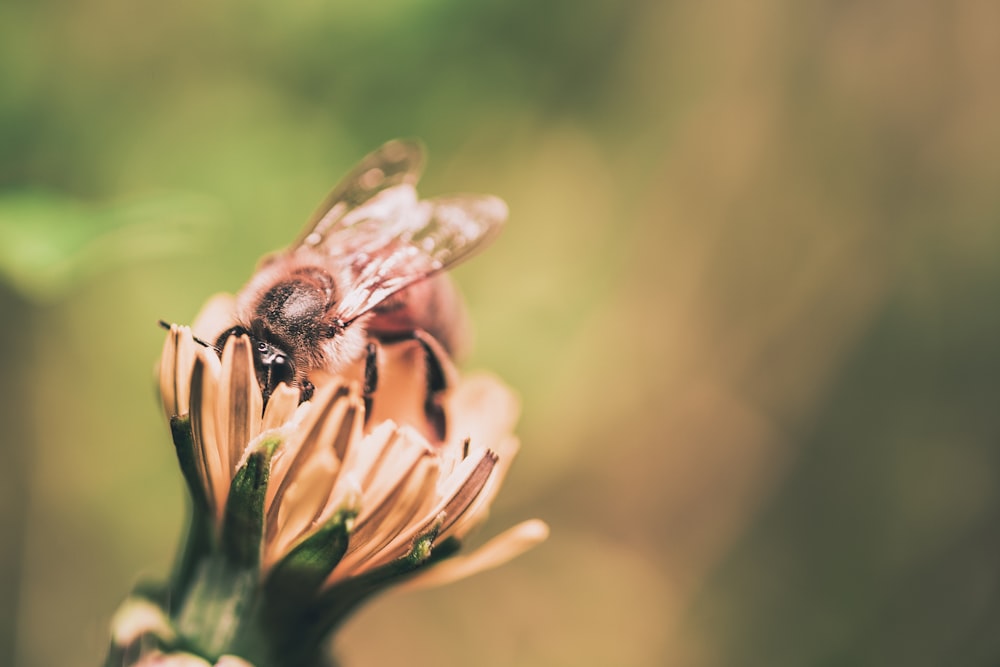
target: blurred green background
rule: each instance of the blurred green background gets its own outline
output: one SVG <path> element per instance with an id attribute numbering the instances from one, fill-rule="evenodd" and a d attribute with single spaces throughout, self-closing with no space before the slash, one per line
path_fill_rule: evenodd
<path id="1" fill-rule="evenodd" d="M 380 597 L 337 636 L 345 665 L 994 665 L 1000 662 L 1000 419 L 1000 185 L 1000 5 L 989 0 L 689 2 L 391 0 L 382 3 L 8 0 L 0 5 L 0 262 L 3 346 L 0 471 L 0 663 L 27 667 L 93 665 L 103 659 L 108 618 L 139 577 L 165 574 L 185 517 L 182 484 L 154 394 L 152 369 L 164 335 L 155 320 L 189 321 L 210 293 L 238 290 L 261 254 L 287 244 L 330 186 L 361 156 L 392 136 L 421 136 L 431 152 L 422 192 L 494 192 L 511 204 L 509 227 L 490 250 L 456 272 L 477 326 L 477 348 L 467 367 L 493 369 L 523 396 L 522 451 L 481 538 L 534 515 L 552 524 L 550 542 L 506 567 L 440 590 Z"/>

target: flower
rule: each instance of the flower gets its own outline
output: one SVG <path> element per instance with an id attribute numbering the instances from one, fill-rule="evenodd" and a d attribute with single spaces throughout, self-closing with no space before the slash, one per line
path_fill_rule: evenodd
<path id="1" fill-rule="evenodd" d="M 183 326 L 171 325 L 159 367 L 160 393 L 193 506 L 188 542 L 162 600 L 169 600 L 167 631 L 156 630 L 157 647 L 181 646 L 212 662 L 232 653 L 260 664 L 317 664 L 322 641 L 359 603 L 393 583 L 423 586 L 445 583 L 500 564 L 545 539 L 548 528 L 537 519 L 517 525 L 470 554 L 453 558 L 470 532 L 483 521 L 519 446 L 513 431 L 519 405 L 510 390 L 489 374 L 461 378 L 441 350 L 435 355 L 450 383 L 440 395 L 427 395 L 427 348 L 434 340 L 410 339 L 383 345 L 379 355 L 378 387 L 370 397 L 363 396 L 364 366 L 361 362 L 337 374 L 311 373 L 315 394 L 303 403 L 298 389 L 280 384 L 265 402 L 256 378 L 250 340 L 245 336 L 229 336 L 220 354 Z M 233 308 L 231 297 L 216 297 L 193 324 L 194 332 L 212 334 L 225 329 Z M 131 642 L 144 633 L 125 632 Z"/>

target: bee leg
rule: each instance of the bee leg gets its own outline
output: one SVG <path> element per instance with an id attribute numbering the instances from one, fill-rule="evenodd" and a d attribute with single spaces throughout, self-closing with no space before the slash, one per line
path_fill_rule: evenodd
<path id="1" fill-rule="evenodd" d="M 304 379 L 299 383 L 300 389 L 300 393 L 299 404 L 307 401 L 311 399 L 314 393 L 315 387 L 308 379 Z"/>
<path id="2" fill-rule="evenodd" d="M 378 345 L 374 342 L 368 342 L 366 349 L 366 356 L 364 374 L 363 398 L 364 402 L 366 419 L 371 414 L 373 397 L 378 385 Z"/>
<path id="3" fill-rule="evenodd" d="M 424 352 L 426 363 L 426 384 L 427 392 L 424 402 L 424 411 L 437 436 L 441 440 L 445 439 L 447 431 L 446 417 L 442 403 L 441 394 L 449 385 L 449 373 L 441 356 L 446 354 L 438 342 L 427 333 L 419 330 L 413 332 L 413 337 L 421 346 Z"/>

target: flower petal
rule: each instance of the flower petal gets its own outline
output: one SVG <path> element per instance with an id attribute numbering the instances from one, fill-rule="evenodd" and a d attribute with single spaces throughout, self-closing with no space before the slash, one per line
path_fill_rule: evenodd
<path id="1" fill-rule="evenodd" d="M 143 655 L 139 662 L 135 663 L 135 667 L 211 667 L 212 664 L 201 658 L 189 653 L 163 653 L 159 651 L 153 651 Z"/>
<path id="2" fill-rule="evenodd" d="M 310 464 L 302 468 L 285 488 L 279 503 L 275 505 L 277 511 L 272 511 L 268 518 L 268 561 L 279 557 L 311 527 L 324 508 L 331 487 L 340 467 L 340 463 L 331 451 L 321 447 L 311 459 Z"/>
<path id="3" fill-rule="evenodd" d="M 311 400 L 299 406 L 295 414 L 295 434 L 285 442 L 275 458 L 272 468 L 272 482 L 268 491 L 267 504 L 269 514 L 273 513 L 275 505 L 280 503 L 285 491 L 300 469 L 307 467 L 317 445 L 317 437 L 328 423 L 342 416 L 344 411 L 341 401 L 348 394 L 348 389 L 336 381 L 319 388 Z"/>
<path id="4" fill-rule="evenodd" d="M 428 391 L 427 384 L 427 364 L 424 350 L 419 341 L 411 339 L 381 346 L 378 385 L 372 400 L 368 423 L 374 425 L 391 418 L 396 423 L 410 425 L 432 442 L 437 439 L 433 425 L 428 419 L 425 408 Z"/>
<path id="5" fill-rule="evenodd" d="M 132 597 L 123 602 L 113 616 L 111 622 L 112 641 L 115 645 L 125 647 L 131 645 L 145 635 L 152 635 L 171 642 L 176 634 L 166 614 L 158 605 L 151 601 L 140 597 Z"/>
<path id="6" fill-rule="evenodd" d="M 411 430 L 397 428 L 393 422 L 388 421 L 383 423 L 360 443 L 357 449 L 370 453 L 370 460 L 357 462 L 350 469 L 352 475 L 356 475 L 361 480 L 362 496 L 362 511 L 358 522 L 364 522 L 385 502 L 387 497 L 407 479 L 420 459 L 432 455 L 433 451 L 423 438 Z"/>
<path id="7" fill-rule="evenodd" d="M 237 656 L 231 655 L 224 655 L 219 658 L 214 667 L 255 667 L 253 664 Z"/>
<path id="8" fill-rule="evenodd" d="M 498 444 L 497 463 L 482 490 L 466 511 L 449 527 L 441 531 L 441 538 L 453 536 L 461 539 L 487 518 L 490 506 L 499 490 L 512 462 L 518 446 L 518 439 L 513 436 L 509 436 Z"/>
<path id="9" fill-rule="evenodd" d="M 218 392 L 218 377 L 220 370 L 220 362 L 213 352 L 199 350 L 195 360 L 191 378 L 191 422 L 195 445 L 196 459 L 207 489 L 211 507 L 219 517 L 224 506 L 231 479 L 228 465 L 224 465 L 220 457 L 218 431 L 216 420 L 216 404 Z"/>
<path id="10" fill-rule="evenodd" d="M 423 514 L 424 519 L 417 519 L 409 522 L 407 529 L 399 534 L 374 557 L 370 561 L 365 567 L 377 567 L 402 556 L 409 550 L 414 540 L 420 535 L 428 533 L 436 524 L 439 534 L 445 531 L 461 517 L 483 489 L 496 463 L 496 455 L 488 451 L 479 458 L 468 458 L 450 478 L 438 504 Z"/>
<path id="11" fill-rule="evenodd" d="M 456 475 L 459 483 L 453 492 L 449 491 L 443 494 L 444 500 L 440 509 L 440 513 L 444 518 L 439 529 L 441 533 L 445 533 L 456 521 L 460 519 L 479 496 L 490 479 L 498 460 L 496 454 L 491 451 L 486 451 L 478 461 L 470 456 L 469 460 L 475 463 L 469 471 L 467 476 L 460 474 Z"/>
<path id="12" fill-rule="evenodd" d="M 395 484 L 388 488 L 382 500 L 374 505 L 362 505 L 362 512 L 355 524 L 347 554 L 327 581 L 328 585 L 369 569 L 372 562 L 387 545 L 394 543 L 405 530 L 408 544 L 414 539 L 413 528 L 415 519 L 425 516 L 434 504 L 439 474 L 435 457 L 421 455 L 413 466 L 399 476 Z M 423 448 L 422 438 L 413 431 L 401 430 L 399 436 L 409 448 Z M 388 561 L 393 558 L 379 558 L 379 562 Z"/>
<path id="13" fill-rule="evenodd" d="M 513 559 L 531 549 L 547 539 L 549 532 L 547 524 L 537 518 L 520 523 L 496 536 L 474 551 L 466 555 L 452 557 L 420 573 L 402 585 L 399 590 L 419 590 L 451 583 L 467 577 L 499 566 Z"/>
<path id="14" fill-rule="evenodd" d="M 466 378 L 447 393 L 445 401 L 449 422 L 447 441 L 449 448 L 459 447 L 466 438 L 482 449 L 495 449 L 497 443 L 514 429 L 520 410 L 519 402 L 515 394 L 497 378 L 488 374 L 477 374 Z"/>
<path id="15" fill-rule="evenodd" d="M 165 340 L 159 368 L 159 380 L 160 392 L 165 414 L 168 418 L 187 414 L 189 410 L 190 380 L 198 344 L 193 341 L 189 328 L 172 324 L 170 330 Z"/>
<path id="16" fill-rule="evenodd" d="M 294 451 L 294 458 L 285 471 L 279 488 L 275 493 L 272 506 L 278 509 L 269 514 L 269 531 L 274 543 L 274 553 L 279 554 L 317 522 L 325 519 L 336 509 L 328 500 L 337 497 L 335 486 L 342 468 L 342 458 L 351 450 L 351 440 L 360 440 L 363 408 L 354 386 L 346 393 L 337 390 L 326 403 L 314 407 L 323 408 L 315 420 L 310 420 L 298 430 L 305 431 L 302 442 Z"/>
<path id="17" fill-rule="evenodd" d="M 158 378 L 160 395 L 165 415 L 168 419 L 178 416 L 177 401 L 177 376 L 176 372 L 177 352 L 177 325 L 171 325 L 170 331 L 165 339 L 158 370 Z"/>
<path id="18" fill-rule="evenodd" d="M 291 387 L 284 383 L 280 383 L 271 394 L 264 412 L 261 428 L 264 431 L 280 427 L 292 419 L 299 404 L 300 392 L 297 388 Z"/>
<path id="19" fill-rule="evenodd" d="M 231 655 L 224 655 L 215 663 L 214 667 L 254 667 L 253 664 L 237 656 Z"/>
<path id="20" fill-rule="evenodd" d="M 235 471 L 248 445 L 260 432 L 263 401 L 259 385 L 256 378 L 250 340 L 247 336 L 231 336 L 225 346 L 222 356 L 216 419 L 218 426 L 220 457 L 230 475 Z"/>

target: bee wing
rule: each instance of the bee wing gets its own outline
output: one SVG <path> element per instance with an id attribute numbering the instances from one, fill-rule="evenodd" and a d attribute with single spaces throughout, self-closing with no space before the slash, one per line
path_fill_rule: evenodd
<path id="1" fill-rule="evenodd" d="M 290 252 L 305 248 L 326 255 L 343 275 L 337 316 L 346 324 L 369 311 L 390 296 L 412 284 L 455 265 L 489 243 L 507 218 L 507 205 L 498 198 L 487 195 L 454 195 L 419 201 L 415 186 L 423 163 L 423 152 L 418 142 L 393 140 L 365 158 L 331 193 L 313 216 Z"/>
<path id="2" fill-rule="evenodd" d="M 327 196 L 310 218 L 299 237 L 292 245 L 293 249 L 300 246 L 314 247 L 324 245 L 327 237 L 343 224 L 344 217 L 389 189 L 403 185 L 414 187 L 421 174 L 424 161 L 424 150 L 419 142 L 411 140 L 394 140 L 386 143 L 363 159 Z"/>
<path id="3" fill-rule="evenodd" d="M 358 221 L 345 245 L 350 248 L 351 278 L 350 283 L 338 306 L 338 315 L 346 324 L 369 311 L 390 296 L 412 284 L 455 265 L 471 256 L 490 242 L 500 230 L 507 217 L 507 205 L 499 198 L 487 195 L 456 195 L 419 201 L 411 187 L 409 192 L 392 192 L 407 204 L 399 206 L 390 218 L 367 218 Z"/>

